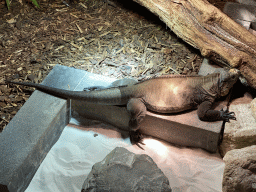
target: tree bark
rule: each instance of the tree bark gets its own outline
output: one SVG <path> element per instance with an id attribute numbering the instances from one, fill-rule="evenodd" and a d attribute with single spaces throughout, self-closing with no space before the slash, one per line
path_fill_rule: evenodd
<path id="1" fill-rule="evenodd" d="M 256 88 L 256 36 L 251 33 L 230 18 L 218 9 L 205 0 L 133 0 L 136 2 L 147 8 L 152 12 L 160 17 L 160 18 L 175 34 L 194 47 L 200 50 L 202 56 L 207 57 L 222 65 L 227 65 L 230 67 L 238 68 L 246 79 L 249 85 Z"/>

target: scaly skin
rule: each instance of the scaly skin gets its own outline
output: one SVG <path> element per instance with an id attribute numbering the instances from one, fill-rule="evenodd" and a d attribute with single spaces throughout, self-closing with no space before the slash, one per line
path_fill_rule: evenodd
<path id="1" fill-rule="evenodd" d="M 204 121 L 214 121 L 235 119 L 233 112 L 212 110 L 211 108 L 215 99 L 228 94 L 231 88 L 237 80 L 240 74 L 238 70 L 232 68 L 231 70 L 212 74 L 205 76 L 176 76 L 170 75 L 149 79 L 138 83 L 125 86 L 115 87 L 100 90 L 88 91 L 70 91 L 33 83 L 6 81 L 8 83 L 17 84 L 32 87 L 34 87 L 39 90 L 52 95 L 67 99 L 83 100 L 99 104 L 110 105 L 127 105 L 127 109 L 130 113 L 131 117 L 130 124 L 131 128 L 135 131 L 138 125 L 144 117 L 147 110 L 160 113 L 175 113 L 184 111 L 189 109 L 198 108 L 198 117 Z"/>

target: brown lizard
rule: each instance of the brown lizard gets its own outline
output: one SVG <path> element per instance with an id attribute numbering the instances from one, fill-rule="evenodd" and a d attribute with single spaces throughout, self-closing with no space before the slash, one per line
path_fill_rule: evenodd
<path id="1" fill-rule="evenodd" d="M 236 69 L 227 70 L 218 72 L 205 76 L 181 76 L 171 75 L 158 77 L 142 81 L 137 83 L 124 86 L 113 87 L 99 90 L 89 91 L 70 91 L 33 83 L 6 81 L 8 83 L 17 84 L 32 87 L 52 95 L 67 99 L 83 100 L 94 103 L 108 105 L 127 105 L 127 109 L 130 114 L 130 126 L 133 131 L 136 131 L 138 125 L 146 114 L 147 109 L 148 110 L 159 113 L 177 113 L 191 109 L 198 108 L 197 113 L 200 120 L 205 121 L 214 121 L 235 119 L 235 113 L 222 110 L 219 111 L 211 109 L 213 104 L 216 99 L 222 96 L 226 96 L 231 88 L 237 80 L 240 74 L 240 72 Z"/>

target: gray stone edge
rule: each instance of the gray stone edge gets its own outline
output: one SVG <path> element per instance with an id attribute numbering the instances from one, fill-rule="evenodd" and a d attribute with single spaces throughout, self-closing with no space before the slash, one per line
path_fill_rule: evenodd
<path id="1" fill-rule="evenodd" d="M 48 153 L 54 144 L 56 143 L 60 136 L 63 130 L 68 123 L 69 118 L 67 115 L 69 112 L 68 102 L 66 102 L 59 111 L 54 118 L 53 118 L 48 127 L 35 145 L 33 149 L 28 155 L 27 157 L 22 164 L 18 167 L 10 180 L 8 184 L 8 189 L 11 191 L 25 191 L 26 189 L 29 185 L 37 170 Z"/>
<path id="2" fill-rule="evenodd" d="M 25 191 L 28 186 L 41 163 L 51 148 L 59 138 L 64 128 L 68 124 L 70 117 L 70 102 L 56 97 L 50 96 L 39 91 L 35 91 L 24 105 L 6 127 L 0 135 L 1 141 L 0 146 L 1 150 L 0 165 L 1 176 L 0 177 L 0 183 L 7 186 L 10 192 L 15 191 Z M 42 123 L 38 128 L 43 129 L 39 137 L 31 139 L 33 143 L 29 146 L 19 149 L 17 143 L 28 143 L 25 134 L 21 136 L 17 133 L 22 132 L 22 125 L 25 126 L 24 129 L 33 127 L 37 118 L 33 118 L 33 116 L 45 117 L 50 114 L 36 114 L 40 111 L 40 106 L 48 106 L 59 99 L 58 107 L 51 111 L 50 117 L 46 119 L 50 121 Z M 58 73 L 62 69 L 68 69 L 64 66 L 56 65 L 45 80 L 49 82 L 49 76 L 53 76 L 54 73 Z M 40 98 L 47 96 L 53 98 L 49 100 L 41 99 L 38 105 L 34 101 L 38 97 L 43 94 Z M 18 160 L 12 164 L 5 163 L 12 157 L 19 156 Z M 39 110 L 30 110 L 34 107 L 30 105 L 35 105 L 34 108 L 39 107 Z M 24 114 L 29 114 L 28 118 L 24 119 Z M 11 147 L 9 151 L 7 147 Z M 34 111 L 36 113 L 31 115 Z M 45 125 L 45 128 L 41 127 Z"/>

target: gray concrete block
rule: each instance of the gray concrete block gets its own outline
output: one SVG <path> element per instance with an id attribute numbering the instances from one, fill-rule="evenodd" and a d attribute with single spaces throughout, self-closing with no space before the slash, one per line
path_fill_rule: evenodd
<path id="1" fill-rule="evenodd" d="M 37 169 L 52 146 L 58 139 L 64 127 L 69 121 L 69 103 L 65 100 L 43 93 L 39 91 L 35 91 L 24 105 L 6 127 L 0 135 L 0 148 L 1 152 L 0 161 L 0 183 L 7 186 L 10 191 L 23 191 L 27 188 Z M 70 70 L 70 68 L 60 66 L 56 66 L 44 81 L 43 84 L 52 85 L 54 84 L 60 87 L 61 81 L 69 81 L 65 76 Z M 57 76 L 62 78 L 59 80 L 54 79 Z M 73 88 L 73 85 L 69 86 Z"/>
<path id="2" fill-rule="evenodd" d="M 213 62 L 206 58 L 204 58 L 202 63 L 200 67 L 200 69 L 198 75 L 206 76 L 206 75 L 214 73 L 214 72 L 217 68 L 221 68 L 221 67 L 213 63 Z"/>
<path id="3" fill-rule="evenodd" d="M 105 105 L 101 105 L 83 101 L 76 100 L 72 100 L 71 103 L 72 113 L 72 117 L 75 117 L 79 119 L 79 121 L 80 125 L 84 125 L 88 122 L 87 121 L 83 122 L 83 118 L 102 121 L 103 122 L 107 123 L 116 127 L 124 131 L 130 131 L 129 124 L 129 116 L 128 111 L 127 111 L 125 106 L 123 107 Z"/>
<path id="4" fill-rule="evenodd" d="M 177 114 L 156 114 L 151 112 L 147 112 L 145 119 L 141 123 L 139 127 L 140 131 L 145 135 L 151 136 L 174 144 L 183 145 L 181 146 L 197 147 L 205 149 L 211 152 L 216 152 L 218 144 L 220 137 L 221 128 L 223 123 L 222 121 L 214 122 L 209 122 L 199 121 L 196 110 Z M 100 105 L 89 103 L 88 102 L 72 100 L 71 104 L 71 108 L 77 113 L 83 117 L 101 121 L 112 125 L 117 127 L 122 130 L 126 131 L 130 131 L 128 124 L 129 124 L 129 116 L 125 106 L 123 107 Z M 221 103 L 215 107 L 218 109 L 224 107 Z"/>
<path id="5" fill-rule="evenodd" d="M 140 126 L 141 133 L 175 144 L 181 145 L 182 146 L 195 147 L 204 149 L 210 152 L 216 152 L 217 150 L 220 137 L 221 128 L 223 124 L 223 121 L 211 122 L 207 122 L 199 120 L 196 110 L 178 114 L 174 114 L 162 115 L 148 112 L 144 120 Z M 219 105 L 218 108 L 219 109 L 223 105 Z"/>
<path id="6" fill-rule="evenodd" d="M 45 94 L 38 91 L 36 91 L 16 115 L 0 135 L 1 141 L 0 147 L 1 149 L 0 170 L 1 174 L 0 179 L 0 183 L 7 185 L 10 191 L 24 191 L 30 182 L 40 164 L 52 146 L 58 139 L 63 129 L 68 122 L 67 111 L 68 107 L 66 101 L 58 98 L 50 98 L 51 96 Z"/>

